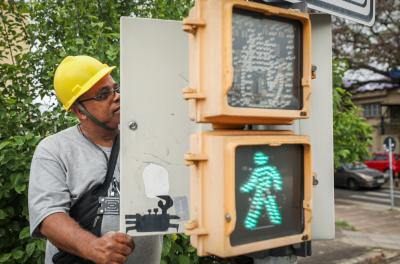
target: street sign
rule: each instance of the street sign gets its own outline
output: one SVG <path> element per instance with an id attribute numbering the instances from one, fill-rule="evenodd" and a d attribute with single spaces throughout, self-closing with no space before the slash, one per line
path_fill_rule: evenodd
<path id="1" fill-rule="evenodd" d="M 277 0 L 261 0 L 268 4 L 276 5 L 281 6 L 285 6 L 284 2 L 289 3 L 294 5 L 294 8 L 300 4 L 305 4 L 306 7 L 336 16 L 348 19 L 368 26 L 372 26 L 375 20 L 375 0 L 283 0 L 285 1 Z"/>
<path id="2" fill-rule="evenodd" d="M 396 142 L 394 138 L 389 136 L 390 137 L 386 137 L 384 141 L 384 145 L 386 150 L 389 151 L 391 148 L 391 151 L 394 151 L 396 147 Z"/>
<path id="3" fill-rule="evenodd" d="M 375 20 L 375 0 L 319 0 L 302 0 L 307 2 L 307 7 L 330 14 L 351 20 L 368 26 L 372 26 Z"/>
<path id="4" fill-rule="evenodd" d="M 394 199 L 393 180 L 393 152 L 396 146 L 396 142 L 394 138 L 389 136 L 390 137 L 386 137 L 384 141 L 384 146 L 387 152 L 388 152 L 389 160 L 389 169 L 390 189 L 390 201 L 391 209 L 393 209 L 394 205 Z"/>

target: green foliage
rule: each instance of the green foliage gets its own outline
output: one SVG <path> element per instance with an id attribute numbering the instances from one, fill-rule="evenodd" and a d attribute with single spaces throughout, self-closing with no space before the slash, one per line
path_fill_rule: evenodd
<path id="1" fill-rule="evenodd" d="M 0 263 L 27 263 L 31 259 L 37 259 L 37 263 L 43 263 L 43 257 L 44 241 L 40 240 L 31 240 L 29 236 L 29 229 L 27 226 L 28 213 L 26 200 L 27 198 L 27 184 L 28 180 L 27 175 L 30 163 L 32 152 L 40 138 L 27 131 L 25 135 L 10 136 L 9 138 L 1 141 L 0 148 L 0 165 L 1 169 L 0 174 L 0 186 L 1 190 L 0 195 L 0 251 Z"/>
<path id="2" fill-rule="evenodd" d="M 357 230 L 354 226 L 343 220 L 340 219 L 335 222 L 335 224 L 336 228 L 344 230 L 354 231 L 358 231 Z"/>
<path id="3" fill-rule="evenodd" d="M 143 17 L 160 19 L 177 20 L 181 20 L 188 15 L 189 8 L 194 4 L 194 0 L 167 0 L 169 1 L 163 0 L 135 0 L 136 4 L 133 8 L 133 13 L 138 16 Z"/>
<path id="4" fill-rule="evenodd" d="M 209 257 L 198 257 L 196 253 L 196 249 L 191 246 L 189 242 L 189 238 L 187 236 L 180 234 L 164 235 L 164 239 L 161 264 L 217 264 L 219 263 L 224 264 L 229 262 L 218 258 L 213 256 Z"/>
<path id="5" fill-rule="evenodd" d="M 32 240 L 29 236 L 27 198 L 27 191 L 30 162 L 35 147 L 41 138 L 53 130 L 53 126 L 49 126 L 51 118 L 50 113 L 41 113 L 34 100 L 37 96 L 36 90 L 32 89 L 35 81 L 30 61 L 31 55 L 27 53 L 24 46 L 29 45 L 26 22 L 29 18 L 26 14 L 27 7 L 24 3 L 9 5 L 1 0 L 0 5 L 0 58 L 1 62 L 0 67 L 0 121 L 1 125 L 0 138 L 0 263 L 43 263 L 44 241 L 40 240 Z M 9 63 L 3 63 L 8 59 Z"/>
<path id="6" fill-rule="evenodd" d="M 342 60 L 334 60 L 333 66 L 334 72 L 333 80 L 334 84 L 333 95 L 333 123 L 334 145 L 334 159 L 335 167 L 339 166 L 342 163 L 350 163 L 356 161 L 361 161 L 369 156 L 368 148 L 371 144 L 371 138 L 372 128 L 360 115 L 360 109 L 352 102 L 350 93 L 342 88 L 342 79 L 344 74 L 347 69 L 347 63 Z"/>

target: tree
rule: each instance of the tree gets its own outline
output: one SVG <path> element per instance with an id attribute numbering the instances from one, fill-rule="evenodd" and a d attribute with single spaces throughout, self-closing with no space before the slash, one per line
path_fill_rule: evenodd
<path id="1" fill-rule="evenodd" d="M 396 0 L 386 0 L 384 1 L 376 1 L 376 17 L 375 24 L 371 27 L 349 22 L 342 19 L 335 19 L 334 26 L 334 41 L 333 50 L 336 58 L 343 59 L 348 59 L 349 70 L 354 71 L 364 70 L 364 74 L 355 74 L 350 87 L 355 89 L 363 85 L 370 83 L 377 83 L 384 84 L 390 87 L 400 88 L 400 51 L 399 47 L 400 39 L 400 1 Z"/>
<path id="2" fill-rule="evenodd" d="M 52 130 L 48 123 L 48 115 L 40 112 L 34 100 L 37 96 L 33 86 L 33 80 L 29 61 L 30 55 L 26 52 L 30 45 L 26 22 L 28 21 L 27 8 L 26 4 L 8 4 L 1 0 L 0 5 L 0 58 L 1 62 L 0 69 L 0 106 L 0 122 L 2 126 L 0 133 L 0 234 L 0 263 L 23 263 L 32 262 L 43 263 L 44 242 L 40 240 L 33 240 L 29 238 L 27 199 L 27 189 L 29 166 L 33 151 L 40 138 L 46 134 L 46 130 Z"/>
<path id="3" fill-rule="evenodd" d="M 371 139 L 372 127 L 359 115 L 360 109 L 351 101 L 351 93 L 342 88 L 342 80 L 344 74 L 348 68 L 347 62 L 342 60 L 334 60 L 333 67 L 334 71 L 333 94 L 333 124 L 334 146 L 334 161 L 335 167 L 339 166 L 342 163 L 350 163 L 356 161 L 361 161 L 369 156 L 368 148 L 371 143 Z"/>

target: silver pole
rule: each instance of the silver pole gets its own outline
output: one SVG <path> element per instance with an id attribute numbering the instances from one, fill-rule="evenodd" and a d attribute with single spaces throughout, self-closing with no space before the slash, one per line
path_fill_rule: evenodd
<path id="1" fill-rule="evenodd" d="M 393 209 L 394 205 L 394 197 L 393 180 L 393 176 L 392 159 L 392 141 L 390 137 L 389 140 L 389 167 L 390 185 L 390 199 L 391 209 Z"/>

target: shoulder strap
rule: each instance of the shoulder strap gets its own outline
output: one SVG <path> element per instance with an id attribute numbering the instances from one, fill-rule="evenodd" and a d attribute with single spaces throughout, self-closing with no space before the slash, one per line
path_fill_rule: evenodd
<path id="1" fill-rule="evenodd" d="M 115 168 L 119 152 L 120 145 L 119 142 L 119 134 L 117 134 L 114 140 L 113 145 L 107 167 L 107 173 L 104 182 L 96 188 L 90 190 L 83 195 L 70 210 L 70 216 L 76 220 L 84 229 L 88 230 L 99 237 L 101 232 L 102 215 L 99 219 L 96 219 L 97 215 L 98 201 L 99 196 L 106 196 L 110 185 L 112 181 Z M 67 264 L 78 263 L 82 264 L 86 263 L 90 264 L 91 262 L 78 257 L 59 249 L 59 252 L 54 255 L 52 259 L 55 264 Z"/>
<path id="2" fill-rule="evenodd" d="M 112 181 L 119 153 L 120 145 L 119 134 L 117 134 L 114 140 L 110 156 L 108 163 L 106 176 L 104 181 L 102 185 L 100 185 L 99 190 L 99 192 L 101 196 L 106 196 L 110 185 Z"/>

